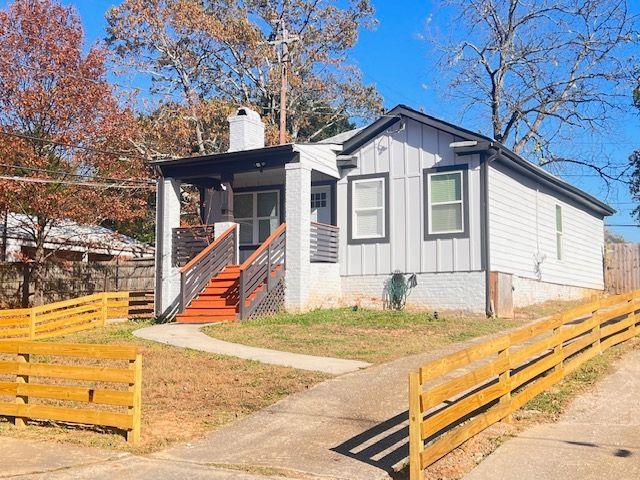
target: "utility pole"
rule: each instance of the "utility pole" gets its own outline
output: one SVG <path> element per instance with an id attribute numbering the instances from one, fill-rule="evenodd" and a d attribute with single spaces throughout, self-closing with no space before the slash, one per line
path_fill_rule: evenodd
<path id="1" fill-rule="evenodd" d="M 269 42 L 272 45 L 276 46 L 276 48 L 281 47 L 278 53 L 281 69 L 280 107 L 279 143 L 284 144 L 286 140 L 287 95 L 288 81 L 287 77 L 288 71 L 287 64 L 289 61 L 289 43 L 298 40 L 298 36 L 289 36 L 288 31 L 285 24 L 284 19 L 281 19 L 279 25 L 279 32 L 275 39 Z"/>

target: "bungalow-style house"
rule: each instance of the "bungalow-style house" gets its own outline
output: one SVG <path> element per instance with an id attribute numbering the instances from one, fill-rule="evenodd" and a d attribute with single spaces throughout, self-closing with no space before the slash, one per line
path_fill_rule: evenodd
<path id="1" fill-rule="evenodd" d="M 243 107 L 230 117 L 230 149 L 225 153 L 154 162 L 160 174 L 157 197 L 156 300 L 157 315 L 176 316 L 179 322 L 201 322 L 246 318 L 283 307 L 292 312 L 321 306 L 382 304 L 388 299 L 390 279 L 413 274 L 406 305 L 432 310 L 450 309 L 490 313 L 552 299 L 572 299 L 599 293 L 603 288 L 604 217 L 615 213 L 608 205 L 516 155 L 497 141 L 399 104 L 371 125 L 320 142 L 264 146 L 264 128 L 258 113 Z M 202 221 L 214 229 L 216 239 L 187 262 L 179 262 L 175 253 L 180 247 L 180 184 L 196 185 L 201 193 Z"/>

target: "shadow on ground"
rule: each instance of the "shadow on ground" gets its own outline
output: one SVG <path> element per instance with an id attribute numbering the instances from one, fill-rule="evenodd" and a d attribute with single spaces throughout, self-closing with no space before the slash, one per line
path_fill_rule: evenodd
<path id="1" fill-rule="evenodd" d="M 397 479 L 405 478 L 404 472 L 398 471 L 403 465 L 408 457 L 408 411 L 405 411 L 378 424 L 334 447 L 332 451 L 376 467 L 388 473 L 392 478 Z"/>

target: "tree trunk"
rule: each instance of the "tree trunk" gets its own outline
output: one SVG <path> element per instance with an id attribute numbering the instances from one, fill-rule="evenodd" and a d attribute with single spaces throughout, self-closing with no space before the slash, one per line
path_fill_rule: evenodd
<path id="1" fill-rule="evenodd" d="M 32 304 L 35 306 L 44 305 L 44 289 L 43 291 L 44 283 L 44 274 L 43 269 L 46 258 L 46 252 L 44 246 L 45 239 L 43 235 L 43 227 L 41 226 L 40 231 L 35 234 L 36 243 L 34 257 L 33 261 L 31 265 L 30 277 L 33 283 L 33 293 Z"/>

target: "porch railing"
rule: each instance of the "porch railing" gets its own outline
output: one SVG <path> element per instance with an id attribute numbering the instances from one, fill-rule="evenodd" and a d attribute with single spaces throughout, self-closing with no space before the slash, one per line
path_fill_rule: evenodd
<path id="1" fill-rule="evenodd" d="M 236 224 L 221 234 L 215 241 L 202 250 L 198 255 L 188 262 L 185 266 L 180 269 L 181 290 L 180 303 L 180 312 L 184 311 L 193 298 L 201 292 L 206 286 L 212 277 L 218 274 L 226 266 L 237 262 L 236 238 L 238 234 Z"/>
<path id="2" fill-rule="evenodd" d="M 310 261 L 313 263 L 338 263 L 339 241 L 339 227 L 315 222 L 311 222 L 310 231 Z"/>
<path id="3" fill-rule="evenodd" d="M 172 243 L 173 247 L 172 252 L 173 265 L 178 266 L 183 266 L 214 241 L 214 225 L 201 225 L 199 226 L 174 228 L 172 232 Z"/>
<path id="4" fill-rule="evenodd" d="M 273 232 L 251 256 L 246 259 L 240 267 L 239 294 L 239 316 L 241 320 L 248 318 L 257 307 L 261 301 L 280 280 L 284 276 L 285 270 L 286 224 L 283 223 Z"/>

